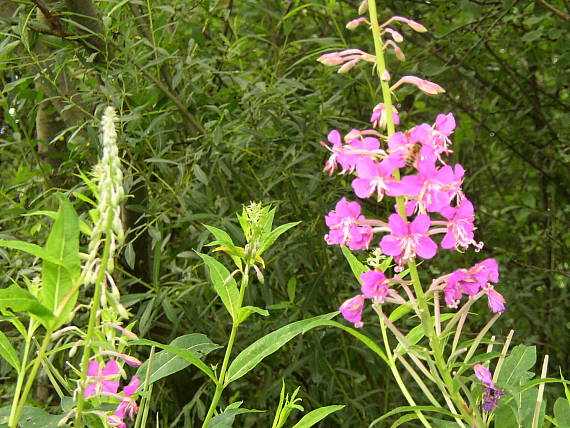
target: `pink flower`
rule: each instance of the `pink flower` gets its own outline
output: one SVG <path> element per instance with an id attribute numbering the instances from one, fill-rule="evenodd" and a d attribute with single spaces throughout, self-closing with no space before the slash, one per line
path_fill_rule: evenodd
<path id="1" fill-rule="evenodd" d="M 128 415 L 131 420 L 135 420 L 135 416 L 138 411 L 138 407 L 136 401 L 130 397 L 136 393 L 140 383 L 139 377 L 133 376 L 130 382 L 123 390 L 125 398 L 122 400 L 114 414 L 114 416 L 122 420 Z"/>
<path id="2" fill-rule="evenodd" d="M 320 144 L 332 153 L 325 165 L 324 171 L 328 172 L 330 176 L 337 168 L 337 159 L 342 149 L 342 141 L 340 133 L 336 130 L 333 130 L 328 133 L 327 140 L 332 144 L 332 148 L 328 146 L 323 142 Z"/>
<path id="3" fill-rule="evenodd" d="M 440 210 L 441 215 L 448 220 L 447 231 L 441 243 L 442 248 L 447 249 L 455 249 L 459 250 L 461 248 L 465 250 L 471 245 L 475 246 L 477 251 L 481 249 L 484 244 L 473 241 L 474 235 L 474 210 L 471 202 L 466 198 L 461 201 L 460 206 L 454 207 L 446 207 Z"/>
<path id="4" fill-rule="evenodd" d="M 110 393 L 115 394 L 117 391 L 119 386 L 119 382 L 111 379 L 118 379 L 119 371 L 119 367 L 117 363 L 114 359 L 110 359 L 103 368 L 96 360 L 89 361 L 87 372 L 87 381 L 88 383 L 84 391 L 84 397 L 87 398 L 97 395 L 101 395 L 101 393 Z"/>
<path id="5" fill-rule="evenodd" d="M 435 150 L 438 155 L 442 153 L 449 155 L 451 152 L 448 147 L 451 143 L 450 139 L 448 138 L 453 132 L 456 126 L 455 118 L 451 112 L 446 115 L 440 113 L 436 118 L 434 126 L 435 130 L 434 135 L 434 146 Z"/>
<path id="6" fill-rule="evenodd" d="M 492 381 L 492 375 L 490 371 L 486 368 L 480 364 L 476 364 L 473 369 L 478 380 L 488 386 L 494 386 L 493 382 Z"/>
<path id="7" fill-rule="evenodd" d="M 384 194 L 392 195 L 391 187 L 396 181 L 392 175 L 392 170 L 383 162 L 377 163 L 366 157 L 359 160 L 356 166 L 356 169 L 358 177 L 352 181 L 352 186 L 357 196 L 361 198 L 367 198 L 376 193 L 378 202 L 382 199 Z"/>
<path id="8" fill-rule="evenodd" d="M 374 107 L 372 115 L 370 121 L 374 127 L 378 127 L 384 130 L 387 126 L 387 116 L 385 106 L 383 103 L 381 103 Z M 397 111 L 393 105 L 392 107 L 393 119 L 394 125 L 400 125 L 400 119 Z"/>
<path id="9" fill-rule="evenodd" d="M 357 222 L 366 220 L 366 218 L 360 215 L 361 209 L 360 205 L 356 202 L 349 202 L 343 197 L 337 204 L 334 210 L 325 217 L 325 221 L 330 230 L 329 234 L 325 235 L 325 241 L 330 245 L 345 245 L 354 250 L 367 248 L 372 238 L 372 228 L 369 226 L 359 226 Z"/>
<path id="10" fill-rule="evenodd" d="M 359 136 L 355 138 L 350 138 L 349 143 L 343 146 L 341 153 L 338 157 L 338 161 L 342 167 L 342 173 L 348 173 L 353 172 L 357 164 L 360 160 L 374 155 L 380 148 L 380 143 L 378 139 L 373 137 L 366 137 L 362 138 Z M 353 130 L 347 135 L 350 136 L 351 134 L 360 135 L 360 131 Z"/>
<path id="11" fill-rule="evenodd" d="M 389 218 L 389 226 L 391 230 L 391 234 L 383 237 L 380 243 L 380 247 L 385 254 L 392 256 L 401 256 L 404 263 L 418 255 L 426 259 L 432 258 L 437 253 L 437 244 L 428 236 L 428 232 L 431 222 L 430 217 L 425 214 L 420 214 L 410 223 L 406 223 L 402 217 L 397 214 L 392 214 Z"/>
<path id="12" fill-rule="evenodd" d="M 477 378 L 480 382 L 484 384 L 483 390 L 484 392 L 483 398 L 482 409 L 486 411 L 491 411 L 498 407 L 498 402 L 503 395 L 505 395 L 505 392 L 498 388 L 496 388 L 492 380 L 492 375 L 490 371 L 479 363 L 474 366 L 474 371 Z"/>
<path id="13" fill-rule="evenodd" d="M 338 309 L 346 320 L 353 323 L 356 328 L 359 328 L 363 326 L 363 324 L 361 320 L 363 307 L 365 299 L 365 295 L 358 295 L 344 302 Z"/>
<path id="14" fill-rule="evenodd" d="M 389 282 L 388 278 L 382 272 L 378 271 L 368 271 L 360 275 L 362 283 L 361 291 L 366 298 L 372 298 L 378 301 L 382 302 L 389 292 L 388 282 Z"/>

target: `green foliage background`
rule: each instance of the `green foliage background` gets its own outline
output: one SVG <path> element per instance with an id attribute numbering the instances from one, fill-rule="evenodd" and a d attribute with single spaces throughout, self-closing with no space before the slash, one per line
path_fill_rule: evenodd
<path id="1" fill-rule="evenodd" d="M 372 108 L 380 99 L 371 67 L 360 65 L 343 76 L 315 62 L 320 54 L 349 47 L 373 49 L 365 30 L 349 33 L 343 25 L 355 16 L 357 2 L 336 0 L 298 1 L 166 0 L 109 2 L 96 1 L 107 48 L 102 54 L 70 13 L 67 2 L 43 2 L 66 26 L 61 31 L 36 13 L 35 1 L 5 1 L 1 6 L 0 78 L 2 86 L 0 129 L 0 239 L 45 240 L 47 221 L 43 216 L 21 216 L 54 206 L 54 191 L 69 191 L 78 212 L 87 215 L 89 191 L 76 175 L 90 172 L 98 151 L 97 120 L 102 105 L 115 105 L 121 117 L 120 146 L 126 172 L 126 224 L 130 230 L 118 269 L 118 284 L 143 336 L 166 343 L 185 333 L 205 333 L 216 343 L 227 343 L 228 321 L 206 280 L 203 264 L 196 253 L 209 238 L 204 223 L 227 230 L 236 239 L 238 230 L 235 215 L 250 200 L 270 202 L 278 206 L 277 222 L 302 221 L 265 256 L 269 268 L 264 286 L 247 289 L 256 305 L 270 309 L 269 319 L 248 321 L 249 334 L 238 335 L 237 349 L 243 349 L 255 338 L 288 322 L 334 310 L 358 288 L 339 248 L 328 248 L 324 241 L 324 216 L 343 195 L 354 199 L 348 179 L 320 173 L 328 153 L 318 144 L 333 127 L 342 133 L 365 126 Z M 467 169 L 465 191 L 477 209 L 477 238 L 486 242 L 482 253 L 442 254 L 424 265 L 433 276 L 494 256 L 502 267 L 499 289 L 507 298 L 508 308 L 495 330 L 498 340 L 515 328 L 515 343 L 537 344 L 539 355 L 551 355 L 551 376 L 568 367 L 570 346 L 568 324 L 570 262 L 569 88 L 570 46 L 567 32 L 570 10 L 568 1 L 441 1 L 405 0 L 381 2 L 380 12 L 385 19 L 394 14 L 418 20 L 431 31 L 417 35 L 404 27 L 406 63 L 389 58 L 393 78 L 412 73 L 433 80 L 448 90 L 443 96 L 429 98 L 411 90 L 398 92 L 398 107 L 405 128 L 424 121 L 432 122 L 438 113 L 453 111 L 459 124 L 453 139 L 454 160 Z M 341 332 L 328 329 L 312 332 L 294 341 L 232 387 L 227 396 L 268 413 L 242 417 L 243 426 L 266 426 L 278 399 L 282 376 L 292 388 L 300 385 L 306 409 L 341 402 L 348 407 L 330 417 L 328 424 L 359 427 L 401 403 L 384 364 Z M 192 426 L 204 413 L 209 391 L 197 371 L 188 368 L 183 375 L 163 380 L 155 390 L 154 408 L 163 426 Z M 10 251 L 0 250 L 1 287 L 37 271 L 38 265 Z M 385 216 L 392 208 L 365 200 L 367 214 Z M 51 121 L 51 141 L 39 141 L 37 130 Z M 43 397 L 48 406 L 60 407 L 56 395 L 48 390 Z M 14 376 L 6 362 L 0 362 L 0 376 L 7 380 Z M 3 382 L 1 401 L 9 402 L 11 382 Z M 480 306 L 481 319 L 472 320 L 472 330 L 483 324 L 488 311 Z M 379 334 L 372 321 L 363 328 L 372 336 Z M 64 355 L 52 361 L 63 369 Z"/>

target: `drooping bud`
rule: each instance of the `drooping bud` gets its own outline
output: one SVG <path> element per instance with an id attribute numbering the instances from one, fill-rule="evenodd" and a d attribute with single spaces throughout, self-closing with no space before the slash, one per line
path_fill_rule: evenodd
<path id="1" fill-rule="evenodd" d="M 345 63 L 344 65 L 339 68 L 338 73 L 341 74 L 345 73 L 349 71 L 355 66 L 358 61 L 358 59 L 354 59 Z"/>
<path id="2" fill-rule="evenodd" d="M 436 95 L 440 93 L 444 93 L 445 89 L 438 85 L 430 81 L 419 78 L 415 76 L 404 76 L 395 84 L 390 88 L 392 91 L 396 89 L 400 86 L 405 83 L 409 83 L 414 85 L 420 89 L 420 90 L 428 95 Z"/>
<path id="3" fill-rule="evenodd" d="M 362 17 L 349 21 L 346 25 L 346 28 L 351 31 L 355 29 L 363 22 L 370 24 L 368 20 L 366 18 Z"/>
<path id="4" fill-rule="evenodd" d="M 368 0 L 363 0 L 360 4 L 358 9 L 358 13 L 361 15 L 365 14 L 368 10 Z"/>
<path id="5" fill-rule="evenodd" d="M 381 28 L 388 26 L 391 22 L 395 21 L 402 22 L 406 24 L 415 31 L 418 32 L 427 32 L 427 29 L 421 24 L 417 22 L 407 18 L 399 16 L 393 16 L 387 21 L 383 24 L 382 23 Z"/>
<path id="6" fill-rule="evenodd" d="M 333 53 L 329 53 L 321 55 L 317 60 L 319 62 L 327 66 L 334 66 L 342 64 L 344 61 L 342 57 L 339 52 L 331 52 Z"/>
<path id="7" fill-rule="evenodd" d="M 391 77 L 389 72 L 387 71 L 389 70 L 384 70 L 381 76 L 381 80 L 385 82 L 386 82 L 390 81 Z"/>
<path id="8" fill-rule="evenodd" d="M 394 30 L 391 28 L 385 28 L 383 32 L 384 33 L 389 33 L 392 37 L 395 42 L 400 43 L 404 40 L 402 35 L 398 31 Z"/>
<path id="9" fill-rule="evenodd" d="M 393 41 L 392 40 L 388 40 L 385 45 L 389 45 L 393 47 L 396 57 L 401 61 L 405 61 L 405 56 L 403 52 L 399 46 Z"/>

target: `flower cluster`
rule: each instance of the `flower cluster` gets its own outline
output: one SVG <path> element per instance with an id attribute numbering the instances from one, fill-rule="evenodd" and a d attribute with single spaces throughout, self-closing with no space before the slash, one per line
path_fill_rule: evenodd
<path id="1" fill-rule="evenodd" d="M 493 410 L 498 407 L 498 402 L 503 395 L 505 395 L 504 391 L 496 387 L 492 380 L 492 375 L 490 371 L 479 363 L 474 366 L 474 371 L 477 378 L 483 385 L 483 401 L 481 406 L 483 410 L 488 412 Z"/>
<path id="2" fill-rule="evenodd" d="M 329 144 L 321 142 L 331 153 L 324 170 L 330 174 L 338 170 L 342 174 L 355 174 L 351 187 L 359 198 L 375 197 L 378 202 L 385 196 L 402 197 L 405 202 L 405 218 L 399 211 L 390 215 L 387 222 L 364 217 L 359 203 L 342 198 L 325 218 L 329 231 L 325 238 L 327 244 L 346 246 L 353 250 L 369 249 L 375 234 L 383 234 L 378 245 L 385 255 L 392 256 L 397 263 L 399 272 L 411 260 L 418 256 L 425 259 L 433 258 L 440 247 L 445 250 L 466 251 L 471 245 L 478 252 L 484 244 L 474 240 L 474 207 L 462 190 L 465 169 L 459 164 L 450 165 L 445 162 L 445 157 L 451 153 L 451 137 L 457 124 L 452 113 L 438 115 L 433 124 L 420 124 L 409 130 L 395 132 L 389 137 L 383 137 L 378 130 L 386 125 L 386 109 L 382 103 L 374 108 L 371 118 L 372 128 L 365 130 L 352 130 L 343 138 L 337 130 L 330 131 L 327 138 Z M 490 284 L 498 282 L 498 268 L 494 259 L 488 259 L 467 270 L 461 269 L 441 278 L 446 280 L 443 289 L 448 307 L 456 307 L 462 295 L 474 296 L 482 289 L 489 299 L 489 306 L 493 312 L 502 312 L 505 308 L 503 298 Z M 361 295 L 344 302 L 341 310 L 347 320 L 358 319 L 364 299 Z M 443 236 L 439 244 L 432 238 L 438 234 Z M 394 123 L 399 123 L 398 113 L 393 111 Z M 403 177 L 399 177 L 400 171 L 408 172 Z M 361 321 L 351 321 L 357 324 Z"/>
<path id="3" fill-rule="evenodd" d="M 87 371 L 87 383 L 84 392 L 84 398 L 97 398 L 112 401 L 119 401 L 119 405 L 112 414 L 96 411 L 90 412 L 100 416 L 106 420 L 110 425 L 122 428 L 126 428 L 126 424 L 124 421 L 127 415 L 133 421 L 138 410 L 138 408 L 135 397 L 140 383 L 139 377 L 132 376 L 130 382 L 122 389 L 121 393 L 118 392 L 120 383 L 120 368 L 116 360 L 110 358 L 104 366 L 95 360 L 90 360 Z M 130 365 L 137 366 L 141 363 L 131 357 L 124 359 Z"/>

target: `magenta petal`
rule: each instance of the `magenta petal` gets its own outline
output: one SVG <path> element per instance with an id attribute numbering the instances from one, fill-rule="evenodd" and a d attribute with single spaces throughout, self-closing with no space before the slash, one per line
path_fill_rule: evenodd
<path id="1" fill-rule="evenodd" d="M 437 252 L 437 245 L 431 238 L 427 237 L 422 237 L 418 239 L 418 244 L 416 247 L 416 253 L 421 257 L 425 259 L 429 259 L 433 257 Z"/>
<path id="2" fill-rule="evenodd" d="M 331 130 L 333 131 L 330 131 L 327 137 L 328 141 L 332 143 L 335 146 L 340 146 L 341 144 L 341 137 L 340 133 L 336 130 Z"/>
<path id="3" fill-rule="evenodd" d="M 96 384 L 93 383 L 86 386 L 84 392 L 84 397 L 87 398 L 88 398 L 95 395 L 96 389 Z"/>
<path id="4" fill-rule="evenodd" d="M 130 381 L 128 385 L 124 387 L 123 391 L 126 396 L 130 396 L 136 393 L 137 390 L 140 384 L 140 380 L 137 376 L 133 376 Z"/>
<path id="5" fill-rule="evenodd" d="M 410 229 L 413 234 L 419 234 L 423 235 L 427 233 L 431 224 L 431 218 L 426 214 L 420 214 L 412 221 L 410 225 Z"/>
<path id="6" fill-rule="evenodd" d="M 390 235 L 388 235 L 383 237 L 380 243 L 380 246 L 384 254 L 392 256 L 399 256 L 403 250 L 400 246 L 400 240 Z"/>
<path id="7" fill-rule="evenodd" d="M 93 360 L 90 360 L 88 366 L 87 371 L 87 375 L 90 376 L 98 376 L 99 374 L 99 364 L 97 361 Z"/>
<path id="8" fill-rule="evenodd" d="M 400 215 L 396 214 L 391 214 L 388 220 L 391 231 L 393 236 L 399 237 L 403 237 L 409 234 L 408 224 L 404 221 Z"/>
<path id="9" fill-rule="evenodd" d="M 459 218 L 469 218 L 473 216 L 474 214 L 474 208 L 472 204 L 469 200 L 465 198 L 457 209 L 457 214 L 455 215 Z"/>
<path id="10" fill-rule="evenodd" d="M 339 308 L 339 310 L 345 319 L 350 322 L 354 323 L 356 327 L 362 326 L 361 318 L 362 314 L 362 311 L 365 299 L 363 295 L 358 295 L 344 302 Z"/>
<path id="11" fill-rule="evenodd" d="M 364 199 L 370 197 L 373 192 L 373 187 L 369 179 L 361 178 L 357 178 L 352 181 L 352 186 L 357 196 Z"/>
<path id="12" fill-rule="evenodd" d="M 488 386 L 494 386 L 492 380 L 492 375 L 490 371 L 486 368 L 480 364 L 476 364 L 473 368 L 476 376 L 479 381 L 487 385 Z"/>
<path id="13" fill-rule="evenodd" d="M 379 172 L 378 169 L 378 165 L 368 157 L 362 157 L 356 164 L 356 169 L 357 175 L 361 178 L 372 178 L 378 176 Z"/>
<path id="14" fill-rule="evenodd" d="M 117 363 L 114 359 L 110 359 L 106 364 L 102 372 L 103 376 L 115 375 L 119 373 L 119 367 Z"/>
<path id="15" fill-rule="evenodd" d="M 113 393 L 113 394 L 117 393 L 119 386 L 119 381 L 114 381 L 106 380 L 102 382 L 102 389 L 104 392 Z"/>
<path id="16" fill-rule="evenodd" d="M 406 195 L 412 197 L 416 197 L 419 193 L 423 187 L 423 183 L 420 177 L 412 175 L 413 176 L 406 176 L 401 179 L 397 184 L 397 188 L 401 195 Z"/>
<path id="17" fill-rule="evenodd" d="M 455 237 L 452 232 L 448 229 L 448 231 L 445 235 L 441 243 L 441 247 L 448 250 L 456 248 L 455 247 L 456 241 Z"/>
<path id="18" fill-rule="evenodd" d="M 488 302 L 489 307 L 493 313 L 502 312 L 505 310 L 505 300 L 503 296 L 494 289 L 491 288 L 487 290 Z"/>
<path id="19" fill-rule="evenodd" d="M 401 132 L 396 132 L 389 137 L 388 141 L 388 145 L 389 149 L 395 149 L 406 145 L 407 142 L 405 137 L 403 133 Z"/>

